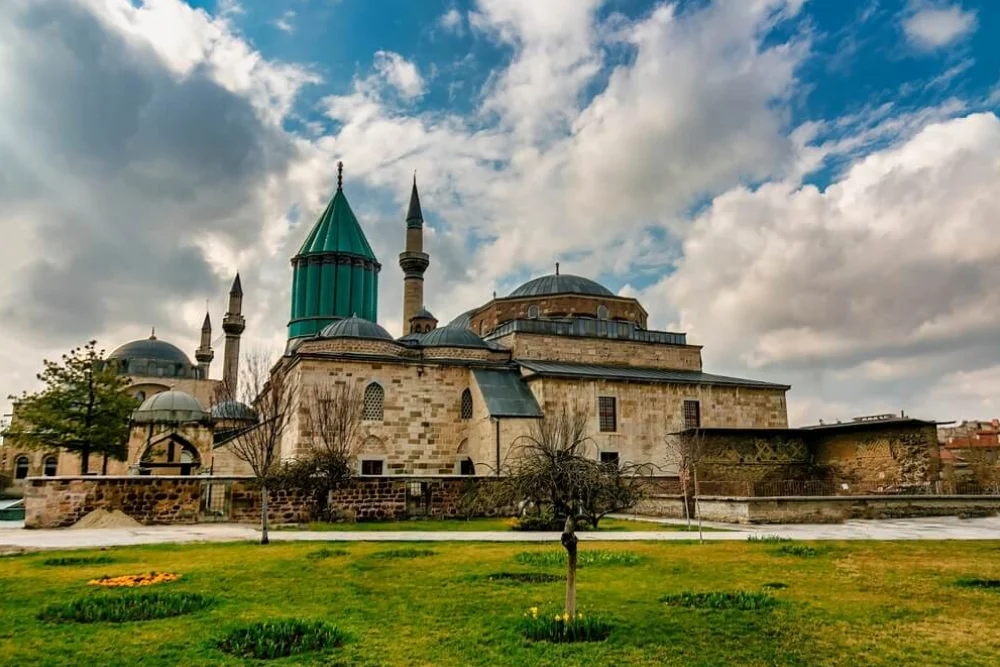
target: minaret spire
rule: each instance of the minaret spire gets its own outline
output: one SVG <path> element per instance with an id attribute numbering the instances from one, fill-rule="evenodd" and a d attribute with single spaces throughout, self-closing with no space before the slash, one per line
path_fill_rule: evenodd
<path id="1" fill-rule="evenodd" d="M 409 204 L 405 220 L 406 225 L 405 250 L 399 255 L 399 262 L 404 274 L 403 334 L 412 332 L 411 321 L 424 307 L 423 283 L 423 275 L 429 265 L 429 255 L 423 251 L 423 220 L 418 191 L 415 171 Z"/>
<path id="2" fill-rule="evenodd" d="M 214 357 L 214 352 L 211 346 L 211 323 L 209 314 L 206 309 L 205 317 L 202 325 L 201 332 L 200 345 L 196 351 L 195 355 L 202 380 L 209 378 L 210 365 Z"/>
<path id="3" fill-rule="evenodd" d="M 228 307 L 224 317 L 222 327 L 225 334 L 225 341 L 223 365 L 223 383 L 227 395 L 233 399 L 237 396 L 238 373 L 240 348 L 240 337 L 245 328 L 245 320 L 242 315 L 242 305 L 243 291 L 239 273 L 237 273 L 233 282 L 229 295 Z"/>
<path id="4" fill-rule="evenodd" d="M 338 160 L 337 167 L 338 172 L 337 179 L 337 190 L 342 192 L 343 178 L 343 162 Z"/>

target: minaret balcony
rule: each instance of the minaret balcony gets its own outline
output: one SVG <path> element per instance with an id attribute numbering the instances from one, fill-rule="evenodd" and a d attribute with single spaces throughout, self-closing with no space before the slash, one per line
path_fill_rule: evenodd
<path id="1" fill-rule="evenodd" d="M 405 278 L 422 278 L 423 274 L 429 265 L 429 254 L 422 252 L 404 252 L 399 254 L 399 264 L 404 273 Z"/>

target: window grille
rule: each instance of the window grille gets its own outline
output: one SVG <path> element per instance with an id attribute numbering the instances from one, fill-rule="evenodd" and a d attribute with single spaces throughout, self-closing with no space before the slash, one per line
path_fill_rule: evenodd
<path id="1" fill-rule="evenodd" d="M 608 465 L 613 465 L 614 467 L 618 467 L 620 459 L 619 453 L 614 451 L 602 451 L 600 454 L 600 463 Z"/>
<path id="2" fill-rule="evenodd" d="M 55 476 L 57 472 L 57 456 L 49 456 L 44 459 L 43 464 L 43 472 L 44 476 Z"/>
<path id="3" fill-rule="evenodd" d="M 465 389 L 462 393 L 461 397 L 460 412 L 461 419 L 468 420 L 472 418 L 473 412 L 473 408 L 472 397 L 470 389 Z"/>
<path id="4" fill-rule="evenodd" d="M 364 394 L 364 402 L 362 414 L 362 419 L 368 421 L 379 421 L 383 420 L 384 414 L 384 390 L 379 384 L 372 382 L 366 388 Z"/>
<path id="5" fill-rule="evenodd" d="M 696 400 L 685 400 L 683 405 L 684 417 L 684 422 L 685 428 L 698 428 L 701 426 L 700 417 L 700 403 Z"/>
<path id="6" fill-rule="evenodd" d="M 377 476 L 383 474 L 383 461 L 379 460 L 362 460 L 361 465 L 361 475 L 373 475 Z"/>
<path id="7" fill-rule="evenodd" d="M 602 432 L 616 432 L 616 401 L 615 397 L 598 397 L 599 419 L 599 430 Z"/>
<path id="8" fill-rule="evenodd" d="M 23 479 L 28 476 L 29 464 L 28 456 L 21 456 L 15 458 L 15 479 Z"/>

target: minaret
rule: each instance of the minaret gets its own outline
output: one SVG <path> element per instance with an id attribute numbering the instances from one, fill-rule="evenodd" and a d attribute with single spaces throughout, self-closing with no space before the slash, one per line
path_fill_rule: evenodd
<path id="1" fill-rule="evenodd" d="M 424 305 L 423 296 L 423 275 L 429 265 L 429 256 L 423 250 L 423 220 L 416 183 L 414 175 L 411 197 L 406 217 L 406 232 L 405 251 L 399 255 L 399 263 L 404 273 L 403 333 L 406 334 L 410 321 Z"/>
<path id="2" fill-rule="evenodd" d="M 223 382 L 228 395 L 235 398 L 237 394 L 238 372 L 240 348 L 240 337 L 245 328 L 245 321 L 242 315 L 242 301 L 243 293 L 239 274 L 237 273 L 231 288 L 229 295 L 228 309 L 224 316 L 222 328 L 225 333 L 225 342 L 223 366 Z"/>
<path id="3" fill-rule="evenodd" d="M 214 352 L 211 346 L 211 323 L 209 314 L 207 311 L 205 317 L 201 330 L 201 334 L 200 345 L 195 354 L 201 378 L 209 379 L 210 365 L 214 357 Z"/>

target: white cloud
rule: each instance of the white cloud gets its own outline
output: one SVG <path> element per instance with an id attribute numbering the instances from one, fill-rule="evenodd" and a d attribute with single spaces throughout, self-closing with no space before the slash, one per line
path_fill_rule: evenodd
<path id="1" fill-rule="evenodd" d="M 976 13 L 972 10 L 967 11 L 957 4 L 949 6 L 930 6 L 920 3 L 905 15 L 902 23 L 904 32 L 910 43 L 920 49 L 931 50 L 946 46 L 970 34 L 976 27 Z"/>
<path id="2" fill-rule="evenodd" d="M 461 33 L 463 28 L 463 18 L 461 13 L 456 8 L 452 7 L 438 18 L 438 25 L 445 30 L 450 32 Z"/>
<path id="3" fill-rule="evenodd" d="M 375 53 L 374 66 L 378 73 L 405 98 L 411 99 L 421 96 L 424 91 L 424 81 L 416 65 L 396 53 L 387 51 L 379 51 Z"/>
<path id="4" fill-rule="evenodd" d="M 282 15 L 273 22 L 274 26 L 283 32 L 290 34 L 294 33 L 295 27 L 293 22 L 296 16 L 296 12 L 293 10 L 286 10 Z"/>

